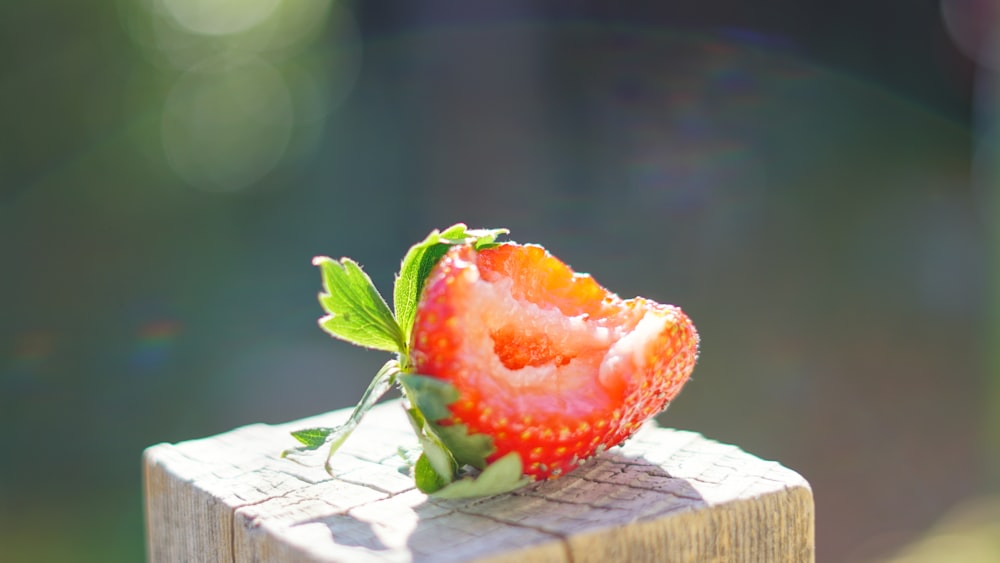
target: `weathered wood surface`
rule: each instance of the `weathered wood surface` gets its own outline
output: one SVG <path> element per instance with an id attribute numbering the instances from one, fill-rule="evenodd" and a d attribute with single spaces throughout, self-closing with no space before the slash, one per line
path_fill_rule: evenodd
<path id="1" fill-rule="evenodd" d="M 429 498 L 413 488 L 412 479 L 400 471 L 399 445 L 416 446 L 399 402 L 376 406 L 334 459 L 335 479 L 319 467 L 304 466 L 278 457 L 280 451 L 295 444 L 287 432 L 310 426 L 333 426 L 346 419 L 349 411 L 338 411 L 282 425 L 251 425 L 217 436 L 175 444 L 161 444 L 148 448 L 143 456 L 148 554 L 150 562 L 197 561 L 507 561 L 534 562 L 687 561 L 812 561 L 814 557 L 814 509 L 810 486 L 800 475 L 774 462 L 761 460 L 734 447 L 707 440 L 698 434 L 647 425 L 621 448 L 615 448 L 558 480 L 534 484 L 513 493 L 482 499 L 445 501 Z"/>

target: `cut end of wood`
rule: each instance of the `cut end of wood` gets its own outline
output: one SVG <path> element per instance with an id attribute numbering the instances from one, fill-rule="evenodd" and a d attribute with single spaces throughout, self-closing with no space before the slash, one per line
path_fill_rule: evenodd
<path id="1" fill-rule="evenodd" d="M 377 406 L 333 459 L 334 478 L 322 469 L 322 457 L 311 467 L 280 458 L 280 452 L 294 444 L 289 431 L 310 426 L 334 426 L 350 415 L 347 409 L 281 425 L 252 425 L 201 440 L 151 446 L 143 455 L 148 557 L 149 561 L 493 561 L 518 559 L 524 563 L 539 561 L 693 561 L 716 560 L 807 561 L 814 560 L 814 509 L 811 489 L 803 477 L 775 462 L 762 460 L 732 446 L 708 440 L 697 433 L 659 428 L 650 423 L 627 442 L 559 479 L 537 483 L 514 492 L 487 498 L 446 501 L 430 498 L 416 490 L 397 448 L 417 446 L 400 403 L 396 401 Z"/>

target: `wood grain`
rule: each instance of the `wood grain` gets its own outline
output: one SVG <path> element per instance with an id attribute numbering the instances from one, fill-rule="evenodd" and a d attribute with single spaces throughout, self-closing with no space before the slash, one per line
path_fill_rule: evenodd
<path id="1" fill-rule="evenodd" d="M 313 561 L 432 562 L 499 561 L 540 562 L 677 561 L 814 561 L 814 511 L 811 490 L 805 478 L 775 462 L 761 460 L 733 446 L 707 440 L 698 434 L 647 425 L 622 447 L 615 448 L 560 479 L 533 484 L 513 493 L 480 499 L 446 501 L 430 498 L 414 489 L 397 448 L 417 446 L 398 400 L 376 406 L 334 459 L 335 479 L 319 467 L 301 465 L 278 457 L 281 451 L 296 444 L 287 432 L 310 426 L 335 426 L 350 412 L 343 410 L 281 425 L 251 425 L 208 438 L 147 448 L 143 461 L 149 561 Z"/>

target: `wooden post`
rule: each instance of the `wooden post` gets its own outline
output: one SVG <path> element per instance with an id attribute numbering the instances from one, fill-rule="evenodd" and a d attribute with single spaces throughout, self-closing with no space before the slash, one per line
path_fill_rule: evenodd
<path id="1" fill-rule="evenodd" d="M 488 498 L 447 501 L 430 498 L 414 489 L 397 448 L 416 444 L 398 400 L 375 407 L 333 460 L 334 479 L 320 467 L 303 466 L 279 457 L 280 451 L 294 445 L 288 431 L 313 426 L 334 426 L 348 417 L 346 409 L 282 425 L 252 425 L 212 437 L 175 444 L 158 444 L 147 449 L 143 457 L 148 558 L 152 563 L 182 561 L 363 561 L 435 562 L 498 561 L 538 562 L 699 561 L 814 561 L 814 509 L 810 486 L 800 475 L 779 465 L 693 433 L 647 425 L 622 447 L 612 449 L 561 479 L 537 483 L 515 492 Z"/>

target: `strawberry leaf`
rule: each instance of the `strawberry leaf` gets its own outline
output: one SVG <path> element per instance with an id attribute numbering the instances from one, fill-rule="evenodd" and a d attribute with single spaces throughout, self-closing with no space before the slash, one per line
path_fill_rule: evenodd
<path id="1" fill-rule="evenodd" d="M 423 452 L 421 457 L 434 471 L 437 476 L 434 481 L 441 483 L 437 488 L 451 482 L 455 477 L 458 467 L 453 457 L 428 426 L 426 420 L 417 407 L 406 409 L 411 424 L 417 436 Z M 422 476 L 415 472 L 415 477 L 418 487 L 424 492 L 430 492 L 420 485 L 420 479 L 427 480 L 426 476 Z M 426 482 L 427 487 L 430 487 L 430 482 Z"/>
<path id="2" fill-rule="evenodd" d="M 319 320 L 320 326 L 332 336 L 362 346 L 392 352 L 404 353 L 406 349 L 403 333 L 388 306 L 368 276 L 357 263 L 347 257 L 337 261 L 325 256 L 320 256 L 313 259 L 313 264 L 321 268 L 324 290 L 318 297 L 323 308 L 328 314 Z"/>
<path id="3" fill-rule="evenodd" d="M 459 396 L 458 390 L 451 384 L 436 378 L 409 373 L 401 373 L 396 377 L 402 385 L 411 404 L 415 406 L 427 421 L 437 421 L 451 417 L 451 412 L 446 406 L 458 400 Z"/>
<path id="4" fill-rule="evenodd" d="M 487 464 L 486 459 L 495 449 L 492 438 L 484 434 L 469 434 L 467 425 L 461 424 L 440 424 L 451 417 L 451 413 L 447 406 L 457 400 L 459 395 L 457 389 L 450 383 L 431 377 L 414 374 L 401 373 L 397 377 L 402 386 L 410 403 L 421 412 L 427 423 L 426 427 L 441 443 L 459 465 L 469 465 L 481 469 L 485 468 Z"/>
<path id="5" fill-rule="evenodd" d="M 304 445 L 304 449 L 309 450 L 317 449 L 325 444 L 329 435 L 336 431 L 336 428 L 320 427 L 315 428 L 305 429 L 291 432 L 291 435 L 297 440 Z"/>
<path id="6" fill-rule="evenodd" d="M 442 231 L 434 230 L 422 241 L 411 247 L 402 261 L 400 271 L 396 278 L 394 286 L 394 309 L 404 342 L 409 342 L 412 327 L 423 286 L 432 269 L 452 245 L 473 244 L 477 250 L 493 245 L 498 236 L 508 233 L 508 229 L 468 229 L 465 224 L 459 223 Z"/>
<path id="7" fill-rule="evenodd" d="M 462 424 L 440 425 L 431 423 L 431 427 L 444 445 L 459 464 L 466 464 L 481 469 L 487 466 L 486 458 L 495 450 L 492 438 L 484 434 L 469 434 L 467 425 Z"/>
<path id="8" fill-rule="evenodd" d="M 420 491 L 426 494 L 433 493 L 441 489 L 450 483 L 450 479 L 446 480 L 439 474 L 426 454 L 421 454 L 414 466 L 414 480 L 417 487 Z"/>
<path id="9" fill-rule="evenodd" d="M 523 475 L 523 466 L 520 456 L 514 451 L 489 464 L 476 478 L 465 478 L 455 481 L 432 493 L 435 497 L 445 499 L 452 499 L 487 496 L 508 492 L 524 486 L 532 482 L 531 478 Z"/>

